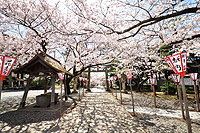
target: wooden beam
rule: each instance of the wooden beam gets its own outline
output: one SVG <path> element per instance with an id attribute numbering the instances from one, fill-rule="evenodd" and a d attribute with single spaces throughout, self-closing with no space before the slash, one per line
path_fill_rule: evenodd
<path id="1" fill-rule="evenodd" d="M 23 97 L 21 103 L 20 102 L 19 108 L 24 108 L 25 106 L 26 100 L 30 86 L 30 84 L 33 78 L 31 75 L 28 80 L 27 84 L 25 88 Z"/>

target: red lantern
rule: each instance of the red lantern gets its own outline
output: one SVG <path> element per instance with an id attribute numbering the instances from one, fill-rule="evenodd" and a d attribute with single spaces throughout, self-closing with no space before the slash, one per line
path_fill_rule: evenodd
<path id="1" fill-rule="evenodd" d="M 185 77 L 184 76 L 187 70 L 187 53 L 185 52 L 177 54 L 164 58 L 165 61 L 175 73 L 179 74 L 181 77 Z"/>
<path id="2" fill-rule="evenodd" d="M 126 74 L 126 75 L 129 80 L 133 79 L 132 78 L 132 71 L 128 71 L 124 73 Z"/>
<path id="3" fill-rule="evenodd" d="M 150 78 L 150 80 L 153 87 L 155 84 L 155 80 L 157 79 L 153 78 Z"/>
<path id="4" fill-rule="evenodd" d="M 194 82 L 195 80 L 196 82 L 197 78 L 198 73 L 189 73 L 190 77 Z"/>
<path id="5" fill-rule="evenodd" d="M 1 55 L 0 56 L 0 81 L 3 81 L 6 76 L 8 76 L 12 68 L 14 63 L 16 62 L 16 58 L 9 57 Z"/>
<path id="6" fill-rule="evenodd" d="M 121 78 L 121 74 L 117 74 L 118 79 L 120 80 Z"/>
<path id="7" fill-rule="evenodd" d="M 64 77 L 65 73 L 63 72 L 59 72 L 58 75 L 59 78 L 62 82 L 64 79 Z"/>
<path id="8" fill-rule="evenodd" d="M 179 85 L 180 81 L 180 75 L 176 74 L 171 74 L 171 76 L 174 82 L 178 85 Z"/>

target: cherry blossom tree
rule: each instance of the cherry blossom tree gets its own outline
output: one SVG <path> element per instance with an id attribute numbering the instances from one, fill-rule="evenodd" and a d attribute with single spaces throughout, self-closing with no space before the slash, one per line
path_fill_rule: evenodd
<path id="1" fill-rule="evenodd" d="M 199 29 L 199 13 L 200 9 L 198 0 L 187 1 L 183 0 L 162 0 L 158 1 L 154 0 L 139 0 L 135 1 L 121 0 L 66 0 L 64 4 L 59 1 L 52 4 L 45 0 L 36 1 L 34 0 L 18 0 L 14 1 L 8 0 L 2 0 L 0 3 L 1 33 L 0 38 L 4 46 L 0 50 L 6 54 L 14 54 L 19 56 L 21 61 L 25 62 L 30 57 L 37 53 L 40 50 L 47 53 L 55 52 L 59 54 L 59 58 L 67 70 L 72 71 L 75 77 L 80 74 L 89 67 L 111 63 L 115 63 L 122 67 L 128 68 L 133 66 L 138 75 L 155 71 L 160 71 L 164 66 L 159 62 L 163 59 L 158 52 L 163 45 L 171 45 L 176 53 L 185 50 L 191 52 L 196 52 L 200 46 L 199 41 L 200 34 Z M 15 52 L 11 52 L 14 48 L 16 48 Z M 17 41 L 12 42 L 13 39 Z"/>

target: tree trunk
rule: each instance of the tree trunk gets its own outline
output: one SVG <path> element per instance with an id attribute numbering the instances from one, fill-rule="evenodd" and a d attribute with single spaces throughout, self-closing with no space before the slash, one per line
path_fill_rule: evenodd
<path id="1" fill-rule="evenodd" d="M 108 76 L 107 67 L 106 69 L 105 75 L 106 77 L 106 91 L 110 91 L 109 85 Z"/>
<path id="2" fill-rule="evenodd" d="M 78 81 L 77 77 L 74 77 L 73 80 L 74 85 L 73 88 L 73 92 L 77 92 Z"/>
<path id="3" fill-rule="evenodd" d="M 65 95 L 68 94 L 68 95 L 71 94 L 70 87 L 70 83 L 72 79 L 72 77 L 69 77 L 67 75 L 64 83 Z"/>
<path id="4" fill-rule="evenodd" d="M 89 67 L 88 70 L 88 77 L 87 90 L 89 92 L 91 92 L 90 85 L 90 73 L 91 69 Z"/>
<path id="5" fill-rule="evenodd" d="M 126 89 L 127 85 L 126 84 L 126 78 L 124 77 L 122 77 L 122 88 L 123 92 L 127 94 L 128 93 Z"/>

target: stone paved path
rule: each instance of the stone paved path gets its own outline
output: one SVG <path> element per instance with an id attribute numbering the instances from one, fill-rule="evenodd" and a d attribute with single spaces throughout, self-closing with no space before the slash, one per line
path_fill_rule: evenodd
<path id="1" fill-rule="evenodd" d="M 74 109 L 64 114 L 60 121 L 58 120 L 59 115 L 59 111 L 55 112 L 23 112 L 12 110 L 0 114 L 0 132 L 14 132 L 47 133 L 53 132 L 54 133 L 135 133 L 170 133 L 174 132 L 179 133 L 187 133 L 187 128 L 185 122 L 178 120 L 174 118 L 170 118 L 161 116 L 144 114 L 141 114 L 136 117 L 132 117 L 116 100 L 112 94 L 106 92 L 101 88 L 93 88 L 92 92 L 85 94 L 85 96 L 77 105 Z M 193 133 L 200 133 L 200 125 L 198 121 L 192 123 Z M 16 100 L 17 104 L 19 99 L 13 99 L 15 103 Z M 13 102 L 7 104 L 10 104 L 13 106 Z"/>
<path id="2" fill-rule="evenodd" d="M 174 118 L 182 118 L 182 114 L 181 110 L 164 109 L 154 108 L 140 107 L 136 106 L 133 108 L 135 108 L 135 112 L 140 113 L 142 113 L 152 115 L 156 115 L 169 117 Z M 200 122 L 200 112 L 189 111 L 191 112 L 189 112 L 191 120 L 199 120 Z M 132 112 L 132 106 L 128 105 L 124 105 L 124 107 L 127 111 Z"/>
<path id="3" fill-rule="evenodd" d="M 143 127 L 136 126 L 138 127 L 132 126 L 137 124 L 137 121 L 134 121 L 130 114 L 125 111 L 115 100 L 110 94 L 106 93 L 101 89 L 97 89 L 93 88 L 92 93 L 88 93 L 86 97 L 82 100 L 72 112 L 72 113 L 65 115 L 61 121 L 61 126 L 59 123 L 61 133 L 62 132 L 78 132 L 82 133 L 87 132 L 107 133 L 108 132 L 121 132 L 119 133 L 126 132 L 144 132 L 142 128 Z"/>
<path id="4" fill-rule="evenodd" d="M 109 93 L 104 92 L 102 88 L 94 88 L 92 93 L 88 93 L 71 113 L 64 115 L 57 127 L 53 127 L 49 132 L 55 132 L 86 133 L 115 133 L 113 132 L 120 133 L 129 133 L 138 132 L 136 133 L 151 132 L 153 133 L 158 132 L 187 132 L 185 123 L 176 119 L 157 116 L 142 115 L 137 117 L 133 117 L 117 102 L 113 96 Z M 199 128 L 193 125 L 194 132 L 198 132 Z"/>

